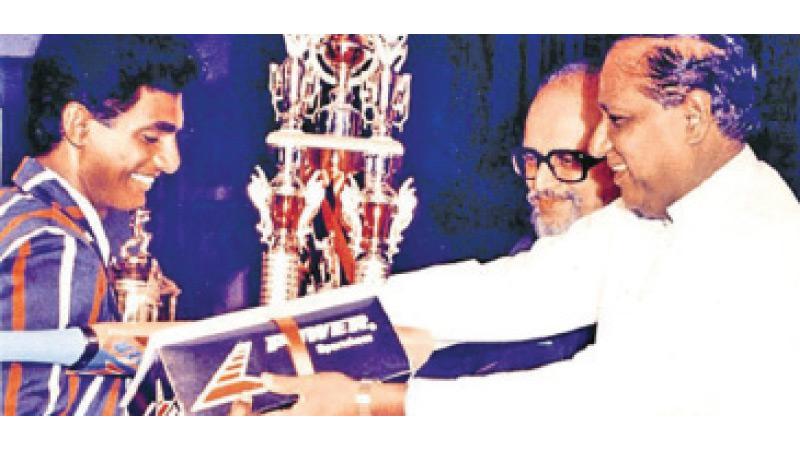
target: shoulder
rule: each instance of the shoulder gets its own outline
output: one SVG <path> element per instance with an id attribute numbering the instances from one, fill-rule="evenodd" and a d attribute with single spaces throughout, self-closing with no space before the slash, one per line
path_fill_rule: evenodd
<path id="1" fill-rule="evenodd" d="M 5 260 L 8 256 L 17 252 L 22 246 L 27 245 L 29 249 L 35 249 L 42 252 L 58 251 L 63 247 L 64 237 L 68 236 L 78 241 L 84 241 L 86 237 L 84 232 L 70 219 L 57 208 L 27 193 L 16 190 L 6 190 L 0 194 L 0 261 Z"/>
<path id="2" fill-rule="evenodd" d="M 751 149 L 747 148 L 732 163 L 735 177 L 729 177 L 733 180 L 726 185 L 728 189 L 727 194 L 732 197 L 729 207 L 738 206 L 750 212 L 749 216 L 762 216 L 767 220 L 773 220 L 775 215 L 795 215 L 800 213 L 800 205 L 796 196 L 790 187 L 777 170 L 765 162 L 757 158 Z"/>

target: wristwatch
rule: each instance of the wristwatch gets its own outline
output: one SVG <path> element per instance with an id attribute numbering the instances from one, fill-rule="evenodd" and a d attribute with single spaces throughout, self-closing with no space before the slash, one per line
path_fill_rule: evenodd
<path id="1" fill-rule="evenodd" d="M 68 368 L 71 370 L 79 370 L 85 368 L 92 359 L 96 356 L 99 351 L 99 341 L 97 335 L 91 327 L 87 326 L 81 326 L 79 327 L 87 341 L 82 354 L 78 360 Z"/>
<path id="2" fill-rule="evenodd" d="M 362 379 L 360 382 L 358 390 L 355 397 L 355 402 L 357 406 L 359 416 L 372 416 L 372 386 L 377 382 L 376 380 Z"/>

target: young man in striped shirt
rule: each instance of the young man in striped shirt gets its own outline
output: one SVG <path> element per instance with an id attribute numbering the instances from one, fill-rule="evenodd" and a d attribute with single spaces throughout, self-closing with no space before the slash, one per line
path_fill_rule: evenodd
<path id="1" fill-rule="evenodd" d="M 0 192 L 0 330 L 34 330 L 86 326 L 120 319 L 107 272 L 111 250 L 104 222 L 117 211 L 128 211 L 144 205 L 146 194 L 158 176 L 175 172 L 180 164 L 176 135 L 183 126 L 182 88 L 197 75 L 198 66 L 187 45 L 167 36 L 44 36 L 34 61 L 29 85 L 29 152 L 13 176 L 14 187 Z M 116 376 L 80 374 L 60 364 L 0 363 L 0 412 L 4 415 L 119 415 L 118 400 L 124 389 L 124 378 Z"/>

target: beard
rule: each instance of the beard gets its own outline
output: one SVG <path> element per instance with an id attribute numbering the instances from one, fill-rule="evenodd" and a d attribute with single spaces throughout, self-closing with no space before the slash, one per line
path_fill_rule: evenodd
<path id="1" fill-rule="evenodd" d="M 527 199 L 532 208 L 530 220 L 538 237 L 551 236 L 560 234 L 566 231 L 580 216 L 580 198 L 570 191 L 559 193 L 549 190 L 536 191 L 528 193 Z M 548 207 L 541 206 L 548 203 Z"/>

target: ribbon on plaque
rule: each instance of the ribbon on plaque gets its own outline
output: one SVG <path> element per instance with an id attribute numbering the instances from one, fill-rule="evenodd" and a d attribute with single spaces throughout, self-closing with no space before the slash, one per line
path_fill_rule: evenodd
<path id="1" fill-rule="evenodd" d="M 306 345 L 301 336 L 298 324 L 292 317 L 276 318 L 275 322 L 280 330 L 287 339 L 288 343 L 288 349 L 295 371 L 298 376 L 310 375 L 314 373 L 314 367 Z"/>
<path id="2" fill-rule="evenodd" d="M 137 373 L 122 404 L 133 397 L 142 379 L 155 379 L 161 387 L 160 401 L 171 408 L 155 405 L 147 410 L 154 412 L 165 410 L 190 415 L 227 415 L 233 402 L 251 398 L 253 411 L 259 413 L 293 404 L 298 397 L 270 392 L 270 374 L 303 375 L 326 371 L 341 372 L 355 379 L 373 379 L 389 382 L 406 380 L 410 371 L 408 359 L 392 326 L 377 298 L 368 294 L 366 290 L 352 287 L 317 294 L 280 305 L 253 308 L 167 329 L 152 336 Z"/>

